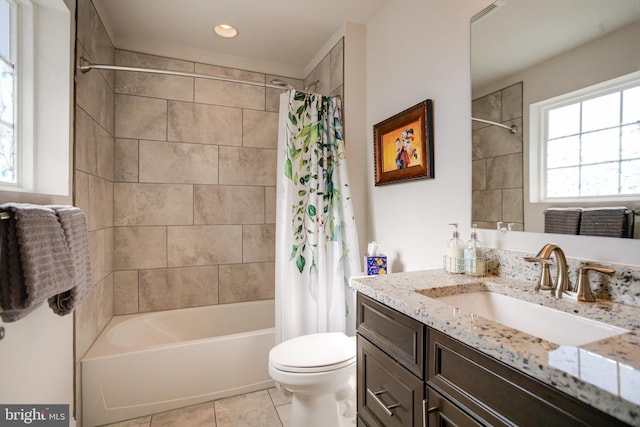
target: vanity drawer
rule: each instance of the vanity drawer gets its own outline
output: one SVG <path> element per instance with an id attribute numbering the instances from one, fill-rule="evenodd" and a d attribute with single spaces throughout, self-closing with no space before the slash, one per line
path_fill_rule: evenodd
<path id="1" fill-rule="evenodd" d="M 460 409 L 454 404 L 428 386 L 427 395 L 428 409 L 426 414 L 428 418 L 428 426 L 433 427 L 463 426 L 468 427 L 479 427 L 483 425 Z"/>
<path id="2" fill-rule="evenodd" d="M 491 425 L 554 426 L 603 425 L 609 426 L 624 425 L 620 421 L 542 383 L 437 331 L 430 329 L 428 335 L 427 366 L 427 384 L 436 391 L 456 402 L 475 418 Z M 428 402 L 428 407 L 433 408 L 432 402 Z"/>
<path id="3" fill-rule="evenodd" d="M 422 426 L 424 387 L 423 381 L 414 376 L 369 341 L 358 335 L 357 340 L 357 373 L 358 377 L 357 404 L 358 416 L 370 427 L 399 427 Z"/>
<path id="4" fill-rule="evenodd" d="M 357 300 L 357 329 L 360 334 L 379 347 L 420 378 L 424 380 L 424 347 L 425 325 L 397 311 L 383 305 L 364 295 L 358 293 Z"/>

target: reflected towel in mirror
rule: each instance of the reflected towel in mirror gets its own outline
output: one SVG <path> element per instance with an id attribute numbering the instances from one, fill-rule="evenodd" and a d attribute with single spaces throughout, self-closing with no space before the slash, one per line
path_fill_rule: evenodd
<path id="1" fill-rule="evenodd" d="M 581 235 L 599 236 L 625 238 L 633 238 L 633 230 L 634 218 L 633 211 L 625 207 L 602 207 L 600 208 L 586 208 L 583 210 L 580 230 Z"/>
<path id="2" fill-rule="evenodd" d="M 570 208 L 549 208 L 544 211 L 544 215 L 545 233 L 568 234 L 575 235 L 579 234 L 582 212 L 582 208 L 576 207 Z"/>

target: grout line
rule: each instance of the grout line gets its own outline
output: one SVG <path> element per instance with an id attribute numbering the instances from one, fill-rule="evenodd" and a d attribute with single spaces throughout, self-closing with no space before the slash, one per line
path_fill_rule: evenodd
<path id="1" fill-rule="evenodd" d="M 138 139 L 136 140 L 137 148 L 137 177 L 135 182 L 140 183 L 140 164 L 141 160 L 140 149 L 140 139 Z"/>
<path id="2" fill-rule="evenodd" d="M 137 313 L 140 313 L 140 269 L 138 269 L 136 270 L 137 276 L 137 285 L 136 283 L 138 297 L 137 302 Z"/>

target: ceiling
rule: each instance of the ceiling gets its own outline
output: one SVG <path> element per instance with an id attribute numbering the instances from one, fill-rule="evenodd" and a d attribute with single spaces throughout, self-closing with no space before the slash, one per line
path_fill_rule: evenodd
<path id="1" fill-rule="evenodd" d="M 499 0 L 495 2 L 499 6 L 472 24 L 472 83 L 474 88 L 482 87 L 490 82 L 510 75 L 602 36 L 633 22 L 640 20 L 640 0 Z"/>
<path id="2" fill-rule="evenodd" d="M 317 61 L 315 57 L 327 43 L 336 43 L 332 39 L 347 21 L 366 25 L 389 0 L 93 0 L 114 44 L 117 48 L 298 78 L 306 76 Z M 473 87 L 480 87 L 499 76 L 504 77 L 587 42 L 640 18 L 640 0 L 497 0 L 500 6 L 474 23 L 472 39 L 473 43 L 472 71 Z M 234 25 L 240 33 L 235 39 L 224 39 L 213 34 L 213 26 L 223 23 Z"/>
<path id="3" fill-rule="evenodd" d="M 116 48 L 235 67 L 299 78 L 304 77 L 309 70 L 304 70 L 323 47 L 343 26 L 346 21 L 361 24 L 367 24 L 389 0 L 150 0 L 94 0 L 95 5 Z M 214 34 L 213 27 L 218 24 L 230 24 L 237 28 L 239 35 L 232 39 L 224 39 Z"/>

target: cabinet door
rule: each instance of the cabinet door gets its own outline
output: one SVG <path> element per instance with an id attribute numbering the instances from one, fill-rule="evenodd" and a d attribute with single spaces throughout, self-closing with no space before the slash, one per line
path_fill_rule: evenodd
<path id="1" fill-rule="evenodd" d="M 480 426 L 483 425 L 479 423 L 441 395 L 432 389 L 428 387 L 427 409 L 428 427 L 445 427 Z"/>
<path id="2" fill-rule="evenodd" d="M 421 323 L 366 296 L 358 293 L 357 298 L 357 332 L 387 353 L 398 362 L 420 378 L 424 380 L 424 348 L 425 344 L 424 337 L 426 327 Z"/>
<path id="3" fill-rule="evenodd" d="M 424 393 L 423 381 L 419 379 L 366 339 L 359 335 L 357 339 L 358 351 L 358 381 L 357 404 L 358 414 L 369 427 L 385 426 L 390 427 L 417 427 L 422 426 L 422 404 Z"/>

